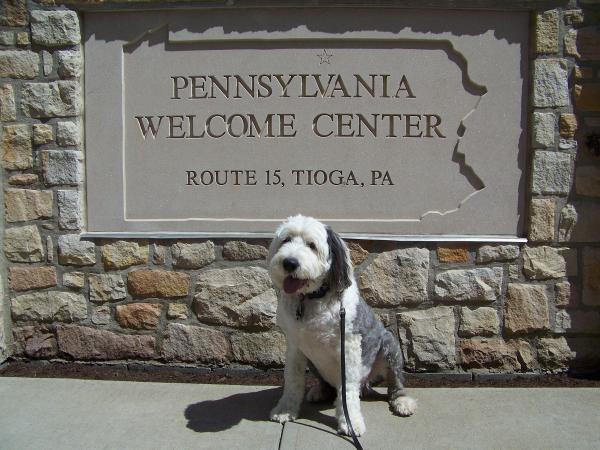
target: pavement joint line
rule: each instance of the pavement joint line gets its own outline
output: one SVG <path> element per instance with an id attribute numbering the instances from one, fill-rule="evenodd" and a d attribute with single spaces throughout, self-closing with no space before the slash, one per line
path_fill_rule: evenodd
<path id="1" fill-rule="evenodd" d="M 281 431 L 278 444 L 278 450 L 281 450 L 282 448 L 282 444 L 284 433 L 285 427 L 285 423 L 284 423 L 282 424 L 281 425 Z"/>

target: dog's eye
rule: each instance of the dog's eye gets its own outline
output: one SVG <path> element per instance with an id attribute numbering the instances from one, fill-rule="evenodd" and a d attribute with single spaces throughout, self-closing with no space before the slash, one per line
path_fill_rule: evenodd
<path id="1" fill-rule="evenodd" d="M 285 244 L 291 242 L 292 238 L 291 240 L 291 237 L 286 237 L 282 242 L 282 244 Z"/>
<path id="2" fill-rule="evenodd" d="M 308 246 L 311 250 L 316 251 L 316 246 L 314 242 L 310 242 L 309 241 Z"/>

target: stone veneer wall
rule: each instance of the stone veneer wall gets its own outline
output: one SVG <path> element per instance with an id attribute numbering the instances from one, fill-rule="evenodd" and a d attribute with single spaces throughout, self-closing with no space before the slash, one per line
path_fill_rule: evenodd
<path id="1" fill-rule="evenodd" d="M 11 315 L 14 357 L 87 361 L 132 360 L 212 366 L 281 367 L 286 344 L 274 325 L 276 299 L 265 268 L 266 241 L 143 241 L 80 240 L 79 233 L 84 227 L 84 172 L 81 17 L 76 10 L 85 5 L 111 2 L 71 0 L 58 7 L 51 1 L 3 0 L 0 13 L 0 110 L 5 209 L 4 253 L 8 267 L 6 312 Z M 571 367 L 598 367 L 600 353 L 600 154 L 587 136 L 600 131 L 600 33 L 597 25 L 599 13 L 590 0 L 564 1 L 564 8 L 532 12 L 531 85 L 530 147 L 528 168 L 527 245 L 449 245 L 441 243 L 350 242 L 362 294 L 400 338 L 410 371 L 481 372 L 561 371 Z"/>

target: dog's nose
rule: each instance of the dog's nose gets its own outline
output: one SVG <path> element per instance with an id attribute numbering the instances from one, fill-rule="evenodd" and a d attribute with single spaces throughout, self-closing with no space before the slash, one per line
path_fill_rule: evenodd
<path id="1" fill-rule="evenodd" d="M 297 258 L 292 257 L 288 257 L 283 260 L 283 265 L 284 269 L 288 272 L 292 272 L 300 266 L 300 264 Z"/>

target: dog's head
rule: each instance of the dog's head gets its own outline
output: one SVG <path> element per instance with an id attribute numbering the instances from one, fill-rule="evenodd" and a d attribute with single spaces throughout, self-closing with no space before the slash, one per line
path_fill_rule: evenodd
<path id="1" fill-rule="evenodd" d="M 297 215 L 286 220 L 277 230 L 270 246 L 268 259 L 270 275 L 275 285 L 288 294 L 297 294 L 314 292 L 324 284 L 328 284 L 331 289 L 337 292 L 341 292 L 351 285 L 352 271 L 348 248 L 338 235 L 330 228 L 313 218 Z"/>

